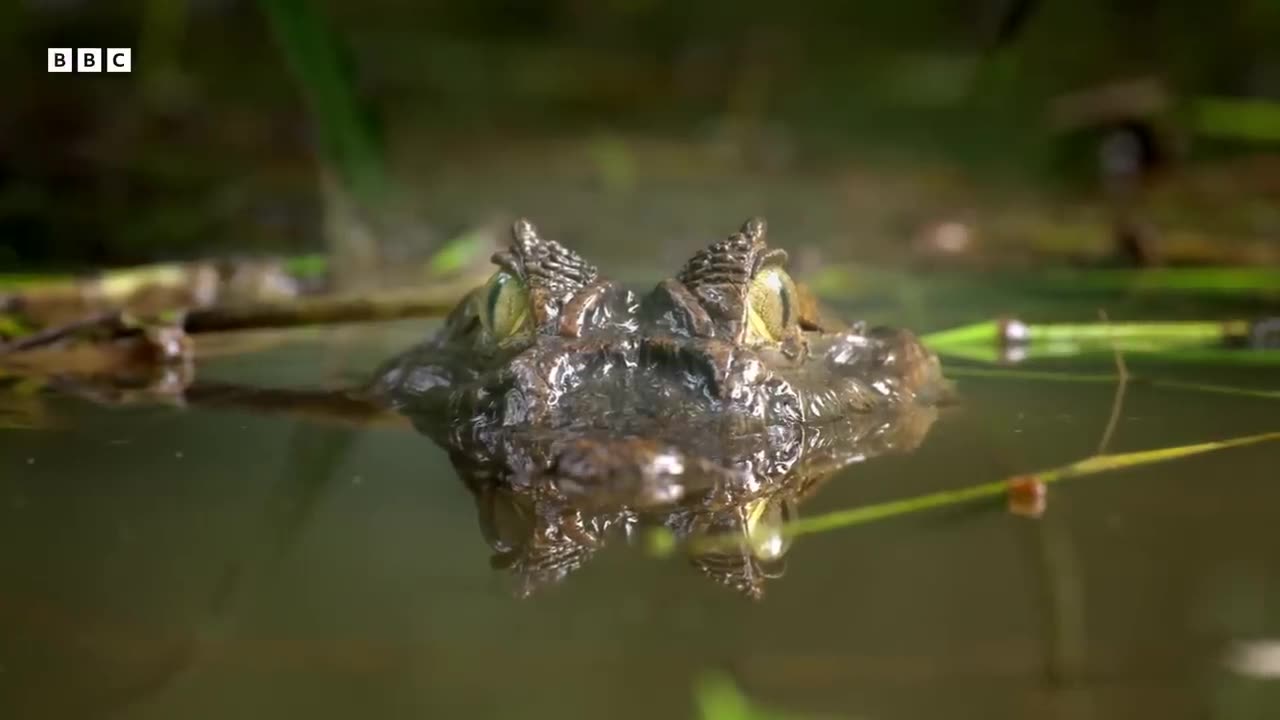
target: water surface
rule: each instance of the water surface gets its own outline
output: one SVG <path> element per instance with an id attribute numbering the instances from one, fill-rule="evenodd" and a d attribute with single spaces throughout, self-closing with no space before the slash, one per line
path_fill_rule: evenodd
<path id="1" fill-rule="evenodd" d="M 709 581 L 680 557 L 656 558 L 618 539 L 565 581 L 521 600 L 505 572 L 493 569 L 472 501 L 442 450 L 410 430 L 343 426 L 226 408 L 139 406 L 120 409 L 52 396 L 55 429 L 0 431 L 0 708 L 12 718 L 441 717 L 694 717 L 693 687 L 708 671 L 725 670 L 749 696 L 767 706 L 827 716 L 871 718 L 1263 718 L 1280 711 L 1279 686 L 1233 671 L 1224 660 L 1237 644 L 1280 637 L 1280 543 L 1275 542 L 1278 450 L 1263 444 L 1076 480 L 1052 487 L 1046 512 L 1038 521 L 1008 513 L 1002 503 L 977 503 L 797 539 L 784 572 L 756 603 Z M 982 482 L 1069 462 L 1096 451 L 1115 393 L 1112 385 L 964 378 L 961 404 L 944 411 L 916 453 L 878 457 L 845 470 L 799 510 L 806 515 Z M 199 368 L 199 378 L 272 386 L 344 382 L 426 331 L 424 322 L 379 327 L 300 332 L 259 352 L 210 360 Z M 1275 400 L 1130 386 L 1110 449 L 1116 453 L 1278 430 Z M 1179 364 L 1164 367 L 1130 359 L 1136 373 L 1275 390 L 1272 371 Z M 1056 366 L 1106 372 L 1106 359 Z"/>

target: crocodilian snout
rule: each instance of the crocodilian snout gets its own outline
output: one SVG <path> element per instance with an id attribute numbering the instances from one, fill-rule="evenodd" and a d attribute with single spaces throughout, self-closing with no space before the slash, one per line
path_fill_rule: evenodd
<path id="1" fill-rule="evenodd" d="M 693 455 L 671 444 L 648 438 L 591 434 L 559 443 L 552 447 L 548 465 L 530 480 L 550 485 L 554 490 L 574 501 L 575 505 L 601 509 L 629 507 L 634 508 L 653 508 L 673 505 L 695 496 L 718 490 L 727 490 L 745 481 L 742 472 Z"/>
<path id="2" fill-rule="evenodd" d="M 949 394 L 949 385 L 943 377 L 937 357 L 907 330 L 874 328 L 865 334 L 856 332 L 828 335 L 811 343 L 810 348 L 814 362 L 809 363 L 798 384 L 805 392 L 809 419 L 814 420 L 825 415 L 907 405 L 934 405 Z"/>

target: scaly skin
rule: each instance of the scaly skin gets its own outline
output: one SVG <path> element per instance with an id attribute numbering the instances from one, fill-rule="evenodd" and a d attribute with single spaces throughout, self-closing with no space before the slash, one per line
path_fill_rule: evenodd
<path id="1" fill-rule="evenodd" d="M 872 455 L 918 446 L 934 417 L 933 403 L 946 391 L 936 357 L 906 331 L 838 324 L 825 317 L 802 287 L 787 295 L 795 319 L 774 338 L 753 331 L 748 311 L 752 279 L 764 269 L 782 267 L 786 253 L 766 246 L 764 221 L 752 219 L 736 234 L 697 253 L 673 278 L 662 281 L 644 299 L 606 279 L 578 255 L 541 236 L 527 220 L 515 223 L 511 248 L 494 256 L 495 265 L 520 280 L 529 300 L 526 330 L 498 340 L 481 321 L 480 290 L 457 306 L 436 336 L 395 358 L 381 369 L 371 389 L 446 448 L 473 493 L 495 558 L 522 578 L 525 590 L 560 579 L 595 551 L 611 527 L 659 523 L 683 538 L 715 531 L 748 535 L 742 552 L 695 557 L 695 563 L 710 575 L 755 597 L 761 593 L 768 542 L 761 546 L 761 527 L 794 511 L 794 502 L 838 469 Z"/>

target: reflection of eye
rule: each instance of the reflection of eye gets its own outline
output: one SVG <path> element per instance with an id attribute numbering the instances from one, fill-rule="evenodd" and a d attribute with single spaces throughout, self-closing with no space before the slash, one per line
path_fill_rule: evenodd
<path id="1" fill-rule="evenodd" d="M 497 340 L 505 339 L 523 330 L 528 323 L 529 315 L 529 300 L 527 291 L 520 279 L 509 273 L 500 270 L 492 276 L 484 290 L 478 297 L 480 317 L 486 330 Z"/>
<path id="2" fill-rule="evenodd" d="M 787 273 L 780 267 L 768 267 L 763 269 L 752 279 L 748 293 L 748 320 L 752 329 L 758 336 L 767 341 L 778 342 L 782 340 L 786 333 L 796 323 L 796 290 L 793 282 Z"/>
<path id="3" fill-rule="evenodd" d="M 786 532 L 786 524 L 795 519 L 793 509 L 787 501 L 779 498 L 760 499 L 756 504 L 747 506 L 745 528 L 750 551 L 757 559 L 764 561 L 775 561 L 780 559 L 790 550 L 791 538 Z"/>

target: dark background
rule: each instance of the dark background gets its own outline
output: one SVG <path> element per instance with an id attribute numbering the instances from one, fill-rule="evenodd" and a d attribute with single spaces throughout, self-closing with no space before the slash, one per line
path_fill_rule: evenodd
<path id="1" fill-rule="evenodd" d="M 892 201 L 925 215 L 891 226 L 909 234 L 935 206 L 948 213 L 957 203 L 919 190 L 942 173 L 952 186 L 976 184 L 1002 198 L 1021 195 L 1096 202 L 1099 190 L 1098 148 L 1117 127 L 1129 131 L 1151 168 L 1183 170 L 1242 157 L 1265 157 L 1277 148 L 1274 117 L 1243 123 L 1252 131 L 1216 127 L 1198 109 L 1205 98 L 1280 101 L 1280 1 L 961 0 L 914 2 L 663 2 L 659 0 L 533 0 L 307 2 L 303 0 L 23 0 L 0 4 L 0 270 L 86 267 L 229 252 L 290 252 L 322 246 L 323 170 L 364 207 L 383 207 L 391 195 L 416 215 L 405 241 L 426 243 L 501 212 L 544 213 L 571 234 L 575 212 L 589 213 L 595 192 L 632 197 L 626 223 L 652 222 L 656 233 L 703 220 L 677 208 L 648 219 L 634 208 L 667 206 L 645 193 L 702 178 L 720 190 L 739 180 L 787 190 L 834 177 L 873 186 L 898 183 L 916 194 Z M 46 47 L 134 47 L 132 74 L 46 74 Z M 1240 234 L 1272 241 L 1278 221 L 1247 198 L 1239 206 L 1214 200 L 1210 227 L 1244 227 Z M 1276 171 L 1228 171 L 1274 200 Z M 546 196 L 504 195 L 504 181 L 514 188 L 542 183 Z M 706 231 L 720 233 L 741 220 L 730 215 Z"/>

